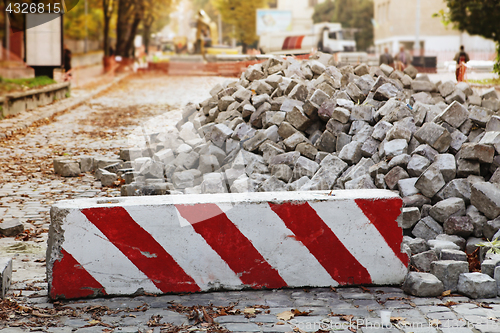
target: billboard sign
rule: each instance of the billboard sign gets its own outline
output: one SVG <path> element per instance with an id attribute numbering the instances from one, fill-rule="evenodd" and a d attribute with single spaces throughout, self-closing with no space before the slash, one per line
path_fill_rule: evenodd
<path id="1" fill-rule="evenodd" d="M 61 66 L 62 62 L 62 14 L 43 13 L 45 14 L 26 14 L 26 23 L 28 28 L 26 31 L 26 63 L 30 66 Z"/>
<path id="2" fill-rule="evenodd" d="M 292 29 L 292 11 L 282 10 L 258 9 L 256 17 L 257 21 L 256 28 L 257 26 L 257 35 L 261 36 L 259 35 L 270 33 L 275 33 L 291 31 Z"/>

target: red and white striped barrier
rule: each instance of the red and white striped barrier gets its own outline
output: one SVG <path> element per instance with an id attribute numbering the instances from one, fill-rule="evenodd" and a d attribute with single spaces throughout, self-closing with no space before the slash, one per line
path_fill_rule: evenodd
<path id="1" fill-rule="evenodd" d="M 198 292 L 219 289 L 268 288 L 373 284 L 384 285 L 401 284 L 407 271 L 408 257 L 401 252 L 402 232 L 396 220 L 400 213 L 402 200 L 391 192 L 383 190 L 344 191 L 289 192 L 138 197 L 126 197 L 106 200 L 84 199 L 61 201 L 52 206 L 47 256 L 49 294 L 52 299 L 91 297 L 102 295 L 129 295 L 140 293 Z"/>

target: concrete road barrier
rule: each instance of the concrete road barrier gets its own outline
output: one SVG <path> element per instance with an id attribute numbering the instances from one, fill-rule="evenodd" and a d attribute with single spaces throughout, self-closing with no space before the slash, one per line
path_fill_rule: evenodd
<path id="1" fill-rule="evenodd" d="M 279 192 L 203 195 L 188 195 L 67 200 L 56 203 L 52 208 L 47 255 L 47 270 L 49 293 L 51 299 L 93 297 L 104 295 L 130 295 L 144 293 L 156 294 L 205 291 L 221 289 L 235 290 L 247 288 L 317 287 L 347 285 L 392 285 L 401 283 L 407 271 L 408 257 L 401 252 L 402 231 L 396 220 L 401 212 L 402 200 L 390 191 L 379 190 Z"/>

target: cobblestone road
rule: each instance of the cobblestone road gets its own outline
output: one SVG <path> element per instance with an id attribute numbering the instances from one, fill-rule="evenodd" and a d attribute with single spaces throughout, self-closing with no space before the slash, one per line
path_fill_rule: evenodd
<path id="1" fill-rule="evenodd" d="M 333 331 L 338 332 L 500 332 L 500 298 L 472 301 L 465 297 L 417 298 L 407 296 L 399 288 L 391 287 L 319 289 L 266 291 L 236 291 L 186 295 L 144 296 L 49 303 L 44 264 L 50 205 L 57 200 L 82 197 L 117 196 L 120 192 L 118 188 L 103 188 L 89 173 L 76 178 L 62 178 L 53 173 L 52 158 L 60 156 L 96 155 L 114 157 L 127 143 L 126 135 L 147 119 L 167 112 L 174 126 L 178 111 L 187 101 L 198 102 L 209 96 L 208 91 L 213 85 L 227 79 L 211 77 L 169 77 L 154 75 L 130 77 L 81 106 L 60 115 L 53 121 L 3 140 L 0 144 L 0 220 L 19 219 L 25 226 L 26 231 L 18 238 L 0 238 L 0 256 L 14 257 L 13 284 L 7 298 L 0 305 L 0 333 L 12 333 L 32 331 L 93 333 L 98 332 L 220 332 L 224 331 L 247 332 Z M 393 321 L 391 328 L 381 328 L 380 310 L 390 310 Z"/>

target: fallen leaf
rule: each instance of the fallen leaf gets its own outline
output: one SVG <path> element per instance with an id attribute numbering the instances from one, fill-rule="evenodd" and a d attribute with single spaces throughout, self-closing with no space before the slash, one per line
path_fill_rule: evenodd
<path id="1" fill-rule="evenodd" d="M 430 319 L 429 325 L 432 326 L 436 327 L 441 325 L 441 323 L 439 319 L 432 319 L 431 321 Z"/>
<path id="2" fill-rule="evenodd" d="M 341 319 L 345 320 L 343 321 L 351 322 L 354 317 L 353 315 L 345 315 L 341 316 Z"/>
<path id="3" fill-rule="evenodd" d="M 294 315 L 291 311 L 285 311 L 278 314 L 277 313 L 277 317 L 278 319 L 286 321 L 291 319 L 295 316 Z"/>
<path id="4" fill-rule="evenodd" d="M 255 308 L 245 308 L 244 311 L 245 314 L 254 314 L 256 310 Z"/>
<path id="5" fill-rule="evenodd" d="M 359 286 L 359 288 L 363 290 L 365 292 L 370 293 L 371 291 L 367 288 L 363 286 Z"/>
<path id="6" fill-rule="evenodd" d="M 202 308 L 203 315 L 205 319 L 208 323 L 213 324 L 213 318 L 209 315 L 205 309 L 206 308 Z"/>
<path id="7" fill-rule="evenodd" d="M 96 325 L 100 323 L 100 321 L 98 320 L 93 320 L 89 321 L 89 324 L 92 325 Z"/>
<path id="8" fill-rule="evenodd" d="M 451 290 L 447 290 L 443 292 L 441 296 L 445 297 L 450 295 L 451 294 Z"/>
<path id="9" fill-rule="evenodd" d="M 44 318 L 49 318 L 53 316 L 47 314 L 41 313 L 35 310 L 33 310 L 32 312 L 32 316 L 33 315 L 37 317 Z"/>
<path id="10" fill-rule="evenodd" d="M 459 304 L 458 302 L 451 301 L 447 301 L 447 302 L 440 304 L 437 305 L 440 306 L 444 306 L 448 307 L 453 306 Z"/>
<path id="11" fill-rule="evenodd" d="M 285 325 L 285 322 L 279 321 L 275 324 L 278 325 Z"/>
<path id="12" fill-rule="evenodd" d="M 392 322 L 397 322 L 405 320 L 407 318 L 401 317 L 391 317 L 390 320 Z"/>
<path id="13" fill-rule="evenodd" d="M 313 310 L 307 311 L 301 311 L 297 309 L 292 309 L 291 312 L 292 312 L 294 316 L 308 316 L 312 311 Z"/>
<path id="14" fill-rule="evenodd" d="M 358 331 L 354 328 L 352 327 L 349 327 L 348 330 L 355 333 L 356 332 Z"/>

